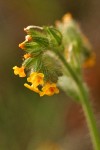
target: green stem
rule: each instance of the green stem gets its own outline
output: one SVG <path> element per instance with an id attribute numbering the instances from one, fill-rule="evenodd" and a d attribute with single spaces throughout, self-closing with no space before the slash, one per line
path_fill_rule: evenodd
<path id="1" fill-rule="evenodd" d="M 96 121 L 94 117 L 94 116 L 89 100 L 88 94 L 82 82 L 82 80 L 80 80 L 80 79 L 71 67 L 67 62 L 63 56 L 60 52 L 55 50 L 56 55 L 58 55 L 60 59 L 69 72 L 72 77 L 75 81 L 80 91 L 80 99 L 82 106 L 86 119 L 90 133 L 91 139 L 93 144 L 94 150 L 100 150 L 100 140 L 98 130 L 96 125 Z"/>

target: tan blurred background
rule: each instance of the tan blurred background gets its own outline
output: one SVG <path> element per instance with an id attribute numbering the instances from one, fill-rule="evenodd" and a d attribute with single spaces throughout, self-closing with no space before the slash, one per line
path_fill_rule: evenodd
<path id="1" fill-rule="evenodd" d="M 78 0 L 38 0 L 0 0 L 0 150 L 65 150 L 92 150 L 91 144 L 87 130 L 86 124 L 82 110 L 79 104 L 74 101 L 70 99 L 62 92 L 58 95 L 51 97 L 46 97 L 41 98 L 36 94 L 30 91 L 23 86 L 25 79 L 21 79 L 16 76 L 14 76 L 12 68 L 13 66 L 21 64 L 23 52 L 18 48 L 18 44 L 24 40 L 25 32 L 24 34 L 23 28 L 29 25 L 54 25 L 55 20 L 61 19 L 61 18 L 66 12 L 70 12 L 73 16 L 79 23 L 83 31 L 90 40 L 93 46 L 95 52 L 97 56 L 97 62 L 94 68 L 85 71 L 85 78 L 90 88 L 92 105 L 94 109 L 97 120 L 98 126 L 100 126 L 100 100 L 99 102 L 100 94 L 100 70 L 99 68 L 100 60 L 100 0 L 86 0 L 82 1 Z"/>

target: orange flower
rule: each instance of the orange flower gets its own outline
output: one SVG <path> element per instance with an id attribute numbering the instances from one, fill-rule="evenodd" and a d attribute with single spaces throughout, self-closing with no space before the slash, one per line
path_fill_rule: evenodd
<path id="1" fill-rule="evenodd" d="M 25 59 L 26 59 L 31 57 L 31 54 L 28 53 L 23 56 Z"/>
<path id="2" fill-rule="evenodd" d="M 40 96 L 44 96 L 45 95 L 51 96 L 56 93 L 57 95 L 59 93 L 59 89 L 57 88 L 55 83 L 45 83 L 44 85 L 44 80 L 43 80 L 44 78 L 44 74 L 42 73 L 34 72 L 31 74 L 30 75 L 27 79 L 28 82 L 31 82 L 31 85 L 30 85 L 26 83 L 25 82 L 24 86 L 33 91 L 37 93 L 39 93 Z M 41 90 L 37 87 L 40 85 L 42 86 L 42 89 Z"/>
<path id="3" fill-rule="evenodd" d="M 13 68 L 14 72 L 15 75 L 19 75 L 19 77 L 25 77 L 26 75 L 24 71 L 24 67 L 23 66 L 21 67 L 14 66 Z"/>
<path id="4" fill-rule="evenodd" d="M 27 81 L 32 83 L 33 85 L 34 83 L 34 87 L 37 87 L 39 85 L 43 85 L 44 81 L 43 82 L 44 74 L 42 73 L 33 72 L 27 79 Z"/>
<path id="5" fill-rule="evenodd" d="M 19 46 L 21 49 L 25 49 L 25 42 L 23 42 L 19 44 Z"/>
<path id="6" fill-rule="evenodd" d="M 56 93 L 57 95 L 59 93 L 59 89 L 57 88 L 55 83 L 46 83 L 42 89 L 42 92 L 39 93 L 41 97 L 42 96 L 46 95 L 51 96 Z"/>
<path id="7" fill-rule="evenodd" d="M 72 20 L 72 15 L 69 13 L 67 13 L 63 16 L 62 21 L 57 20 L 55 23 L 56 26 L 59 27 L 60 27 L 60 24 L 62 27 L 62 22 L 64 26 L 64 24 L 67 25 L 65 24 Z"/>
<path id="8" fill-rule="evenodd" d="M 30 85 L 26 83 L 25 82 L 24 86 L 33 91 L 37 93 L 39 93 L 40 96 L 42 96 L 46 95 L 51 96 L 56 93 L 56 94 L 59 93 L 59 89 L 57 88 L 55 83 L 48 83 L 44 84 L 44 79 L 43 81 L 44 77 L 44 74 L 42 73 L 34 72 L 31 74 L 30 75 L 27 79 L 27 81 L 32 83 L 32 85 Z M 41 85 L 43 86 L 41 90 L 38 89 L 38 86 Z"/>
<path id="9" fill-rule="evenodd" d="M 31 85 L 30 85 L 26 83 L 25 82 L 24 86 L 33 91 L 37 93 L 40 93 L 39 89 L 36 87 L 35 88 L 33 84 Z"/>
<path id="10" fill-rule="evenodd" d="M 62 19 L 63 22 L 65 23 L 69 22 L 72 18 L 72 15 L 69 13 L 68 13 L 64 15 Z"/>

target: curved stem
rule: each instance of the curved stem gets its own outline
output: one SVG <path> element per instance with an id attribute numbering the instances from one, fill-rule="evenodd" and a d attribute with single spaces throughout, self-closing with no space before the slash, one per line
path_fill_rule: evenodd
<path id="1" fill-rule="evenodd" d="M 90 133 L 91 138 L 93 145 L 94 149 L 96 150 L 100 150 L 100 140 L 98 130 L 96 125 L 96 121 L 94 117 L 94 116 L 89 100 L 88 94 L 81 80 L 80 79 L 71 67 L 67 62 L 63 56 L 60 52 L 55 50 L 56 55 L 58 55 L 60 59 L 69 72 L 72 77 L 75 81 L 80 91 L 80 101 L 85 115 L 87 123 Z"/>
<path id="2" fill-rule="evenodd" d="M 89 101 L 88 93 L 87 92 L 83 85 L 80 85 L 79 88 L 80 88 L 81 96 L 80 98 L 82 106 L 86 119 L 90 133 L 90 134 L 93 144 L 95 150 L 100 150 L 100 139 L 98 131 L 96 124 L 96 120 L 95 120 L 91 105 Z"/>

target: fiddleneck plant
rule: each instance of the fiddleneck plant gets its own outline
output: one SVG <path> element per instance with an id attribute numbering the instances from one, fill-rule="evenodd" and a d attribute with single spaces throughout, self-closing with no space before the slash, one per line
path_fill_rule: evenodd
<path id="1" fill-rule="evenodd" d="M 92 52 L 90 43 L 80 30 L 79 26 L 78 25 L 75 20 L 74 21 L 72 17 L 70 14 L 66 14 L 62 19 L 62 21 L 56 21 L 56 23 L 55 27 L 51 26 L 45 26 L 41 27 L 37 26 L 29 26 L 23 30 L 27 33 L 27 34 L 25 38 L 25 41 L 20 44 L 19 45 L 19 46 L 25 53 L 22 64 L 20 67 L 14 66 L 16 67 L 13 67 L 15 75 L 19 75 L 19 77 L 26 77 L 27 75 L 27 83 L 24 84 L 25 87 L 37 93 L 41 96 L 47 95 L 50 96 L 54 94 L 58 94 L 60 92 L 59 91 L 58 87 L 65 91 L 66 93 L 74 99 L 78 100 L 79 103 L 81 103 L 86 119 L 89 128 L 90 134 L 92 140 L 93 146 L 95 150 L 100 150 L 100 140 L 94 116 L 89 99 L 88 89 L 85 83 L 84 84 L 83 73 L 83 68 L 85 68 L 93 66 L 95 62 L 95 56 L 94 52 Z"/>

